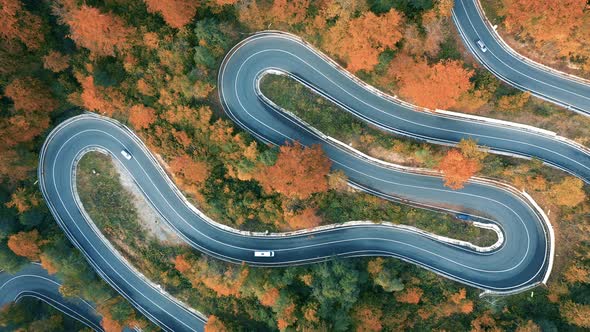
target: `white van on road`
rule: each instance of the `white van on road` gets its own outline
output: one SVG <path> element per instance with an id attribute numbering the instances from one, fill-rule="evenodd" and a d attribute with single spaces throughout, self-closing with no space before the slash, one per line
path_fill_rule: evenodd
<path id="1" fill-rule="evenodd" d="M 127 160 L 131 160 L 132 159 L 132 155 L 126 150 L 124 148 L 121 152 L 121 156 L 122 154 Z"/>
<path id="2" fill-rule="evenodd" d="M 487 47 L 483 41 L 479 40 L 477 40 L 476 43 L 482 52 L 487 52 Z"/>
<path id="3" fill-rule="evenodd" d="M 274 251 L 255 251 L 254 254 L 255 257 L 274 257 Z"/>

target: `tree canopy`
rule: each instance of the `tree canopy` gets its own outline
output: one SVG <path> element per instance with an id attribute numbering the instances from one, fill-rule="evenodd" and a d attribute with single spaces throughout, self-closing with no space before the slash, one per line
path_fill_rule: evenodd
<path id="1" fill-rule="evenodd" d="M 167 24 L 174 28 L 181 28 L 189 23 L 195 15 L 200 2 L 191 0 L 145 0 L 149 12 L 153 14 L 157 12 L 161 14 Z"/>
<path id="2" fill-rule="evenodd" d="M 288 144 L 280 147 L 276 163 L 274 165 L 263 168 L 256 177 L 263 187 L 269 192 L 273 190 L 282 194 L 288 197 L 304 199 L 310 196 L 311 194 L 328 190 L 328 185 L 327 176 L 331 166 L 331 162 L 324 154 L 320 146 L 305 147 L 298 143 Z"/>

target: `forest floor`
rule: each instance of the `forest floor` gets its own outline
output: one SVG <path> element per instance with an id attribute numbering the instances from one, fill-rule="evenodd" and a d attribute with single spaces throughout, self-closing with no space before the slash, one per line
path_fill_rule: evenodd
<path id="1" fill-rule="evenodd" d="M 133 218 L 138 222 L 142 229 L 146 231 L 148 235 L 152 236 L 163 244 L 183 244 L 184 242 L 178 236 L 145 199 L 142 192 L 134 181 L 129 172 L 119 162 L 114 161 L 112 157 L 96 152 L 91 152 L 84 156 L 79 164 L 77 187 L 81 197 L 89 198 L 98 203 L 97 194 L 109 197 L 114 193 L 119 197 L 125 197 L 135 211 L 137 218 Z M 99 187 L 100 191 L 91 189 Z M 117 209 L 117 206 L 113 206 L 112 209 Z M 88 210 L 92 210 L 91 206 Z"/>
<path id="2" fill-rule="evenodd" d="M 113 168 L 118 174 L 120 182 L 124 190 L 131 194 L 132 198 L 132 202 L 138 214 L 138 220 L 145 230 L 163 243 L 174 244 L 184 244 L 184 242 L 168 224 L 161 217 L 157 212 L 147 201 L 144 197 L 142 192 L 126 168 L 124 168 L 122 164 L 110 158 Z M 104 160 L 104 164 L 108 164 L 108 160 Z M 105 169 L 109 165 L 104 165 Z"/>

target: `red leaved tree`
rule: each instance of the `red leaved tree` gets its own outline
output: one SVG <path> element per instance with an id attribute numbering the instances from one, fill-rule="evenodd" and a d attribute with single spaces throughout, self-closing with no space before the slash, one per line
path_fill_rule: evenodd
<path id="1" fill-rule="evenodd" d="M 123 331 L 123 327 L 118 321 L 113 318 L 111 313 L 106 308 L 101 311 L 98 312 L 102 315 L 101 325 L 105 331 L 106 332 L 121 332 Z"/>
<path id="2" fill-rule="evenodd" d="M 228 330 L 220 319 L 214 315 L 210 315 L 207 320 L 207 322 L 204 329 L 205 332 L 227 332 Z"/>
<path id="3" fill-rule="evenodd" d="M 69 56 L 60 53 L 56 51 L 50 51 L 47 55 L 43 57 L 44 68 L 48 69 L 54 72 L 61 72 L 69 67 Z"/>
<path id="4" fill-rule="evenodd" d="M 181 155 L 173 158 L 169 164 L 172 171 L 174 173 L 190 183 L 191 184 L 195 184 L 200 183 L 206 180 L 208 176 L 209 172 L 207 164 L 201 161 L 197 161 L 193 160 L 190 156 L 186 154 Z"/>
<path id="5" fill-rule="evenodd" d="M 584 328 L 590 328 L 590 305 L 584 304 L 575 303 L 571 301 L 568 301 L 560 305 L 560 314 L 565 320 L 571 324 Z"/>
<path id="6" fill-rule="evenodd" d="M 438 165 L 438 169 L 443 172 L 443 177 L 445 182 L 445 186 L 449 187 L 455 190 L 463 188 L 465 182 L 469 180 L 475 173 L 481 169 L 480 162 L 476 159 L 471 159 L 463 155 L 459 150 L 454 149 L 448 151 L 448 152 Z"/>
<path id="7" fill-rule="evenodd" d="M 159 12 L 162 16 L 167 24 L 174 28 L 181 28 L 190 22 L 195 15 L 200 2 L 193 0 L 144 0 L 150 13 Z"/>
<path id="8" fill-rule="evenodd" d="M 135 129 L 144 129 L 148 127 L 156 120 L 156 116 L 154 108 L 147 107 L 143 105 L 135 105 L 130 108 L 129 113 L 129 121 Z"/>
<path id="9" fill-rule="evenodd" d="M 324 45 L 326 49 L 340 58 L 346 61 L 348 70 L 355 72 L 359 70 L 372 70 L 373 66 L 377 64 L 379 54 L 388 48 L 394 48 L 396 44 L 402 37 L 399 27 L 403 21 L 401 15 L 393 9 L 388 12 L 378 16 L 369 11 L 360 16 L 349 21 L 341 19 L 327 32 L 326 39 Z"/>
<path id="10" fill-rule="evenodd" d="M 587 4 L 587 0 L 546 0 L 542 1 L 526 0 L 512 0 L 510 1 L 504 1 L 505 6 L 503 13 L 506 17 L 504 23 L 508 31 L 515 33 L 521 33 L 529 36 L 537 41 L 552 40 L 562 40 L 566 38 L 573 29 L 581 24 Z"/>
<path id="11" fill-rule="evenodd" d="M 98 55 L 115 55 L 115 50 L 125 50 L 131 47 L 130 40 L 136 29 L 126 26 L 124 20 L 114 14 L 101 12 L 98 8 L 83 5 L 79 8 L 75 8 L 64 13 L 63 21 L 69 25 L 71 32 L 70 36 L 78 45 L 86 48 Z"/>
<path id="12" fill-rule="evenodd" d="M 17 255 L 25 257 L 30 260 L 35 261 L 39 260 L 39 256 L 41 253 L 40 246 L 46 242 L 41 240 L 38 232 L 35 228 L 34 230 L 27 232 L 21 232 L 14 234 L 9 237 L 8 243 L 8 247 Z"/>
<path id="13" fill-rule="evenodd" d="M 288 213 L 285 215 L 285 219 L 289 225 L 290 228 L 295 230 L 300 229 L 312 228 L 317 226 L 321 223 L 322 219 L 321 217 L 317 216 L 316 212 L 317 212 L 315 208 L 308 207 L 296 214 Z"/>
<path id="14" fill-rule="evenodd" d="M 554 202 L 561 206 L 574 207 L 581 203 L 586 199 L 586 195 L 583 189 L 584 184 L 582 180 L 574 177 L 567 177 L 561 182 L 553 186 L 550 193 L 553 198 Z"/>
<path id="15" fill-rule="evenodd" d="M 590 272 L 587 268 L 581 267 L 575 265 L 571 265 L 565 272 L 563 275 L 565 280 L 569 283 L 572 284 L 579 282 L 582 283 L 586 283 L 590 281 Z"/>
<path id="16" fill-rule="evenodd" d="M 58 107 L 58 103 L 52 96 L 48 87 L 45 86 L 39 79 L 31 77 L 27 77 L 23 78 L 16 78 L 5 87 L 5 95 L 13 101 L 15 110 L 22 110 L 26 112 L 38 111 L 51 112 Z"/>
<path id="17" fill-rule="evenodd" d="M 37 16 L 32 14 L 23 8 L 22 2 L 18 0 L 0 0 L 0 37 L 10 41 L 14 39 L 19 40 L 31 49 L 37 49 L 40 47 L 44 40 L 42 25 L 42 20 Z"/>
<path id="18" fill-rule="evenodd" d="M 428 65 L 425 59 L 420 59 L 416 62 L 409 56 L 400 55 L 392 61 L 388 70 L 388 77 L 398 77 L 400 85 L 399 91 L 402 96 L 419 105 L 431 109 L 446 109 L 454 105 L 462 94 L 468 91 L 472 86 L 470 79 L 474 72 L 463 68 L 461 60 L 449 60 L 432 65 Z"/>
<path id="19" fill-rule="evenodd" d="M 259 300 L 261 304 L 268 307 L 272 307 L 275 305 L 279 298 L 280 294 L 279 289 L 275 287 L 266 290 L 259 296 Z"/>
<path id="20" fill-rule="evenodd" d="M 288 144 L 281 146 L 276 163 L 272 166 L 263 168 L 256 176 L 256 178 L 267 192 L 276 191 L 288 197 L 293 198 L 305 199 L 314 193 L 328 191 L 328 186 L 327 175 L 330 169 L 331 162 L 325 155 L 320 145 L 315 145 L 309 148 L 304 147 L 298 143 L 292 144 Z"/>
<path id="21" fill-rule="evenodd" d="M 423 290 L 417 287 L 407 288 L 404 292 L 396 296 L 397 301 L 404 303 L 413 304 L 418 304 L 420 301 L 423 294 Z"/>
<path id="22" fill-rule="evenodd" d="M 383 314 L 381 309 L 376 306 L 368 304 L 361 304 L 356 306 L 353 310 L 353 317 L 356 322 L 357 327 L 356 331 L 369 332 L 373 331 L 377 332 L 382 330 L 383 328 L 381 320 Z"/>
<path id="23" fill-rule="evenodd" d="M 40 258 L 40 262 L 42 267 L 50 274 L 54 274 L 58 272 L 58 268 L 56 264 L 46 255 L 41 253 Z"/>
<path id="24" fill-rule="evenodd" d="M 76 76 L 82 87 L 82 92 L 80 95 L 80 104 L 87 109 L 103 114 L 107 116 L 111 116 L 116 112 L 122 112 L 126 110 L 124 99 L 124 96 L 118 91 L 111 87 L 105 88 L 95 85 L 93 76 L 85 76 L 78 74 Z"/>
<path id="25" fill-rule="evenodd" d="M 12 193 L 10 202 L 5 203 L 5 206 L 14 208 L 21 214 L 29 210 L 30 208 L 38 206 L 40 202 L 40 198 L 36 194 L 35 192 L 29 192 L 26 188 L 20 187 L 16 191 Z"/>

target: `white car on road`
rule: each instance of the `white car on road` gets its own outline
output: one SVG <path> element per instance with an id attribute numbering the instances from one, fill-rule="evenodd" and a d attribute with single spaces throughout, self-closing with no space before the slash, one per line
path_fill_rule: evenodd
<path id="1" fill-rule="evenodd" d="M 476 43 L 482 52 L 487 52 L 487 47 L 483 41 L 479 40 L 477 40 Z"/>
<path id="2" fill-rule="evenodd" d="M 274 257 L 274 251 L 255 251 L 254 254 L 255 257 Z"/>
<path id="3" fill-rule="evenodd" d="M 131 160 L 132 159 L 132 155 L 126 150 L 124 149 L 122 150 L 121 151 L 121 155 L 127 159 L 127 160 Z"/>

